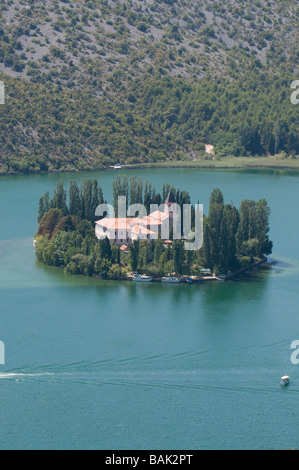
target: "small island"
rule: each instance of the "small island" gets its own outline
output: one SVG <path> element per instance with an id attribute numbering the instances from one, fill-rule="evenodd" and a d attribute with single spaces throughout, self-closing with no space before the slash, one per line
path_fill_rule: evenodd
<path id="1" fill-rule="evenodd" d="M 191 231 L 194 230 L 195 216 L 195 207 L 188 192 L 179 190 L 168 184 L 164 184 L 161 193 L 157 192 L 155 187 L 147 181 L 143 183 L 141 179 L 122 177 L 118 176 L 113 184 L 113 203 L 115 218 L 105 214 L 100 218 L 95 215 L 98 206 L 106 203 L 102 189 L 97 180 L 86 179 L 80 186 L 72 180 L 67 191 L 60 181 L 51 199 L 48 191 L 39 201 L 38 216 L 39 227 L 34 239 L 35 250 L 38 260 L 45 264 L 62 268 L 69 274 L 78 274 L 113 280 L 135 279 L 143 275 L 145 280 L 161 281 L 166 278 L 189 282 L 216 279 L 220 280 L 227 279 L 264 262 L 272 251 L 273 244 L 269 237 L 269 223 L 270 209 L 265 199 L 257 201 L 243 199 L 238 210 L 232 203 L 225 205 L 222 191 L 217 188 L 211 192 L 208 213 L 203 216 L 203 242 L 200 250 L 185 250 L 184 238 L 174 239 L 171 225 L 168 239 L 162 239 L 158 228 L 162 218 L 167 216 L 162 210 L 151 214 L 151 205 L 167 208 L 167 214 L 170 207 L 177 205 L 181 208 L 188 203 L 191 207 Z M 143 204 L 149 215 L 150 223 L 139 217 L 118 218 L 118 207 L 117 202 L 119 196 L 125 196 L 129 204 Z M 158 227 L 157 238 L 153 239 L 153 224 Z"/>

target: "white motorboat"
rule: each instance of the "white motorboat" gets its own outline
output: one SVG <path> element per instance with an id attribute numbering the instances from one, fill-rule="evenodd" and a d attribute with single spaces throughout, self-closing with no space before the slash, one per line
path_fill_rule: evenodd
<path id="1" fill-rule="evenodd" d="M 285 386 L 285 385 L 289 384 L 290 379 L 289 376 L 285 376 L 281 377 L 281 382 L 280 380 L 281 385 Z"/>
<path id="2" fill-rule="evenodd" d="M 211 274 L 211 270 L 209 269 L 201 268 L 200 271 L 202 274 Z"/>
<path id="3" fill-rule="evenodd" d="M 179 283 L 180 281 L 180 279 L 172 276 L 164 276 L 166 277 L 162 277 L 162 282 L 165 283 Z"/>
<path id="4" fill-rule="evenodd" d="M 150 282 L 152 281 L 152 277 L 145 275 L 137 275 L 133 277 L 133 281 L 140 282 Z"/>

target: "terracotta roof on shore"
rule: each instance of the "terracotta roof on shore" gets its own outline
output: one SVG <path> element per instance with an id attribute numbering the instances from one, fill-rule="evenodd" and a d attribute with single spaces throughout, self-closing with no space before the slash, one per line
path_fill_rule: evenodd
<path id="1" fill-rule="evenodd" d="M 136 225 L 131 228 L 131 232 L 136 233 L 134 234 L 138 234 L 147 235 L 153 234 L 157 233 L 141 225 Z"/>
<path id="2" fill-rule="evenodd" d="M 134 219 L 135 218 L 109 218 L 107 217 L 105 218 L 95 222 L 96 224 L 106 228 L 109 229 L 116 229 L 120 230 L 124 229 L 128 229 L 129 225 Z"/>

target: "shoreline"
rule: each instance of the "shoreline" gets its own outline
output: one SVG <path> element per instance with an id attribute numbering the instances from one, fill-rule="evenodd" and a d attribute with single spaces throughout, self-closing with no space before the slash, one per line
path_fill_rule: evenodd
<path id="1" fill-rule="evenodd" d="M 222 169 L 249 169 L 256 170 L 254 169 L 285 170 L 295 170 L 299 171 L 299 159 L 288 159 L 280 160 L 273 157 L 224 157 L 219 160 L 210 160 L 180 161 L 176 160 L 164 162 L 137 163 L 135 164 L 123 165 L 124 169 L 130 168 L 134 169 L 141 168 L 183 168 Z"/>
<path id="2" fill-rule="evenodd" d="M 180 278 L 180 281 L 176 284 L 186 284 L 187 279 L 191 279 L 194 284 L 198 283 L 216 281 L 222 282 L 231 280 L 243 273 L 250 271 L 259 266 L 266 263 L 268 260 L 266 256 L 266 258 L 260 259 L 249 266 L 245 267 L 233 272 L 222 275 L 217 276 L 211 273 L 211 275 L 207 276 L 195 276 L 191 275 L 173 276 L 174 277 Z M 134 276 L 131 274 L 126 275 L 125 277 L 119 278 L 102 278 L 98 275 L 94 275 L 90 276 L 82 274 L 67 274 L 70 276 L 75 276 L 79 275 L 87 278 L 89 277 L 103 281 L 122 281 L 133 282 Z M 162 278 L 152 278 L 150 282 L 158 283 L 162 283 Z M 66 269 L 64 265 L 54 266 L 53 267 L 63 270 Z M 46 267 L 49 266 L 44 263 Z M 219 276 L 223 276 L 222 278 Z"/>
<path id="3" fill-rule="evenodd" d="M 175 160 L 160 162 L 137 163 L 129 164 L 123 164 L 121 169 L 105 168 L 106 167 L 85 169 L 55 170 L 33 172 L 27 172 L 13 171 L 5 173 L 0 173 L 0 177 L 34 175 L 74 173 L 86 173 L 108 171 L 114 171 L 118 172 L 124 169 L 136 169 L 159 168 L 177 168 L 186 169 L 190 168 L 199 169 L 224 169 L 237 170 L 241 169 L 262 170 L 284 170 L 299 171 L 299 158 L 292 158 L 278 159 L 271 157 L 223 157 L 219 160 Z"/>
<path id="4" fill-rule="evenodd" d="M 186 279 L 191 279 L 193 283 L 197 283 L 211 281 L 227 281 L 232 279 L 245 272 L 250 271 L 259 266 L 267 262 L 267 257 L 265 257 L 244 268 L 240 268 L 239 270 L 226 274 L 224 279 L 216 276 L 217 275 L 213 275 L 202 277 L 189 275 L 180 276 L 176 276 L 181 278 L 181 283 L 186 283 Z M 133 281 L 133 276 L 128 276 L 123 279 L 114 279 L 117 280 L 124 280 Z M 161 282 L 162 278 L 152 278 L 152 282 Z"/>

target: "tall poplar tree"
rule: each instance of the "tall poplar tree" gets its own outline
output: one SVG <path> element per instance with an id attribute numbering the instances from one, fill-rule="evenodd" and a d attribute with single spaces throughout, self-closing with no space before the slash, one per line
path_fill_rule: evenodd
<path id="1" fill-rule="evenodd" d="M 45 214 L 50 210 L 50 199 L 49 192 L 47 191 L 44 196 L 43 196 L 39 199 L 38 218 L 38 222 L 40 222 Z"/>
<path id="2" fill-rule="evenodd" d="M 80 218 L 82 214 L 82 203 L 80 194 L 80 190 L 75 180 L 70 182 L 69 191 L 69 209 L 70 215 Z"/>
<path id="3" fill-rule="evenodd" d="M 61 181 L 57 184 L 57 188 L 55 189 L 53 198 L 50 203 L 50 207 L 53 208 L 59 209 L 61 210 L 63 215 L 67 215 L 68 213 L 68 208 L 66 200 L 67 200 L 67 193 L 65 189 L 62 181 Z"/>

